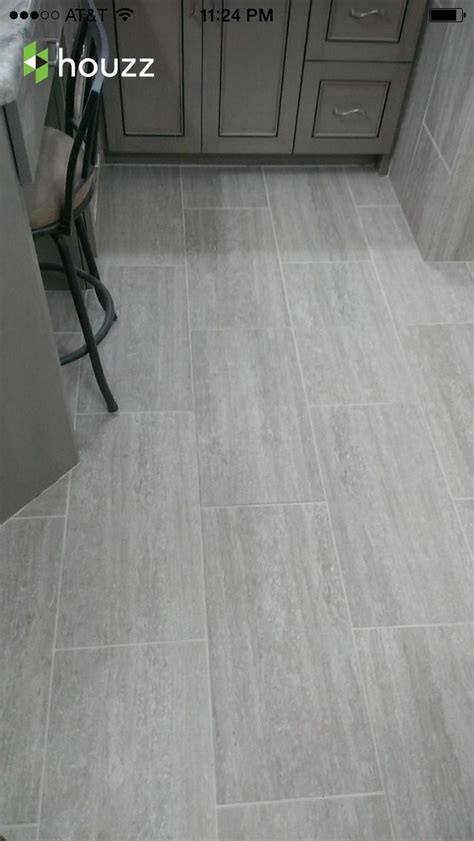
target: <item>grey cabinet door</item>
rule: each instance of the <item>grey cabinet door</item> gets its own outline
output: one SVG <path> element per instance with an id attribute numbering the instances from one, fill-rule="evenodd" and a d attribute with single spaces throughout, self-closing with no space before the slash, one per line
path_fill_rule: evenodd
<path id="1" fill-rule="evenodd" d="M 242 0 L 234 5 L 220 0 L 203 4 L 206 11 L 203 29 L 203 151 L 207 153 L 292 153 L 309 9 L 309 0 L 275 0 L 271 3 L 256 4 L 253 0 Z M 226 6 L 231 12 L 238 7 L 241 20 L 231 17 L 225 20 Z M 262 8 L 265 16 L 253 16 L 252 11 Z"/>
<path id="2" fill-rule="evenodd" d="M 166 153 L 199 152 L 201 148 L 201 52 L 202 46 L 201 29 L 200 0 L 162 0 L 156 3 L 149 0 L 132 0 L 126 4 L 135 13 L 125 21 L 115 14 L 106 16 L 113 57 L 121 61 L 125 58 L 154 58 L 154 78 L 126 78 L 117 76 L 107 80 L 105 87 L 105 104 L 108 150 L 114 153 Z M 124 4 L 114 1 L 114 12 Z M 139 73 L 143 66 L 136 68 Z"/>

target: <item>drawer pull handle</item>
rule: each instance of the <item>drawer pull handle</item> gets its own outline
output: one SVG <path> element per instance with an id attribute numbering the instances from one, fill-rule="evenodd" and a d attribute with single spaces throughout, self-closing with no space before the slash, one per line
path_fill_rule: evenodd
<path id="1" fill-rule="evenodd" d="M 360 11 L 351 7 L 350 13 L 351 17 L 358 19 L 364 19 L 373 16 L 378 16 L 383 17 L 385 14 L 385 10 L 376 8 L 370 10 L 364 11 Z"/>
<path id="2" fill-rule="evenodd" d="M 345 117 L 358 114 L 366 117 L 367 115 L 366 111 L 362 108 L 358 107 L 346 110 L 342 110 L 335 106 L 333 110 L 334 115 L 341 117 Z"/>

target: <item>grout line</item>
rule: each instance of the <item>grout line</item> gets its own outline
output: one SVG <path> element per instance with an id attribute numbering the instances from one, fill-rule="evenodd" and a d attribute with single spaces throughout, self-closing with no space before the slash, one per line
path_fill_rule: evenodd
<path id="1" fill-rule="evenodd" d="M 360 408 L 371 407 L 390 406 L 410 402 L 403 399 L 403 401 L 379 402 L 371 402 L 349 403 L 309 403 L 310 407 L 317 408 Z"/>
<path id="2" fill-rule="evenodd" d="M 457 627 L 474 626 L 474 619 L 471 621 L 445 622 L 436 623 L 416 624 L 386 625 L 374 626 L 354 626 L 354 632 L 367 632 L 393 630 L 427 629 L 434 628 Z"/>
<path id="3" fill-rule="evenodd" d="M 383 797 L 385 793 L 381 790 L 374 790 L 376 791 L 320 795 L 289 798 L 283 798 L 276 800 L 246 801 L 240 801 L 217 804 L 218 809 L 234 808 L 250 806 L 257 807 L 264 805 L 272 805 L 287 804 L 303 802 L 303 803 L 320 802 L 330 800 L 338 800 L 350 798 L 354 799 L 358 798 Z"/>
<path id="4" fill-rule="evenodd" d="M 14 515 L 2 525 L 4 525 L 8 522 L 17 521 L 38 520 L 49 519 L 65 519 L 65 514 L 60 515 L 58 514 L 46 514 L 44 515 L 27 515 L 23 516 L 19 515 Z"/>
<path id="5" fill-rule="evenodd" d="M 251 332 L 255 333 L 270 332 L 277 332 L 279 333 L 290 330 L 289 325 L 275 326 L 257 326 L 254 325 L 250 326 L 243 326 L 213 327 L 207 327 L 191 328 L 191 333 L 213 333 L 232 332 L 236 333 Z"/>
<path id="6" fill-rule="evenodd" d="M 362 208 L 396 208 L 400 207 L 399 202 L 388 202 L 386 203 L 359 203 L 355 206 Z M 382 177 L 387 177 L 386 175 Z"/>
<path id="7" fill-rule="evenodd" d="M 347 596 L 340 558 L 336 542 L 335 535 L 322 468 L 322 463 L 319 451 L 309 402 L 299 352 L 285 281 L 273 219 L 272 209 L 267 191 L 274 235 L 286 301 L 297 361 L 312 434 L 313 444 L 319 469 L 320 478 L 325 500 L 329 527 L 337 564 L 343 597 L 344 599 L 353 651 L 356 665 L 358 681 L 363 703 L 365 707 L 379 779 L 384 789 L 384 797 L 393 841 L 395 841 L 395 837 L 389 801 L 385 789 L 380 759 L 366 691 L 354 632 L 351 613 Z M 349 186 L 347 175 L 344 170 L 344 177 L 347 185 Z M 349 192 L 353 201 L 352 192 Z M 266 182 L 264 174 L 265 188 Z"/>
<path id="8" fill-rule="evenodd" d="M 188 410 L 153 410 L 131 411 L 120 410 L 115 416 L 126 415 L 173 415 L 175 414 L 192 415 L 194 410 L 190 409 Z M 106 410 L 102 412 L 77 412 L 75 417 L 90 416 L 100 416 L 109 417 L 110 413 Z"/>
<path id="9" fill-rule="evenodd" d="M 33 828 L 37 828 L 37 823 L 19 823 L 15 824 L 2 824 L 0 827 L 0 831 L 11 830 Z"/>
<path id="10" fill-rule="evenodd" d="M 171 645 L 177 645 L 196 644 L 206 642 L 206 638 L 190 638 L 188 639 L 158 640 L 156 641 L 145 641 L 125 643 L 108 643 L 93 645 L 86 645 L 62 647 L 55 648 L 56 653 L 68 653 L 73 652 L 96 651 L 111 649 L 125 649 L 143 647 L 149 647 Z"/>
<path id="11" fill-rule="evenodd" d="M 372 262 L 370 259 L 356 260 L 338 259 L 340 260 L 323 260 L 301 261 L 290 261 L 280 260 L 280 266 L 309 265 L 320 265 L 347 264 L 369 264 Z"/>
<path id="12" fill-rule="evenodd" d="M 453 500 L 455 503 L 461 501 L 474 501 L 474 497 L 454 497 L 453 495 Z"/>
<path id="13" fill-rule="evenodd" d="M 67 531 L 71 487 L 72 470 L 68 476 L 68 482 L 62 544 L 58 575 L 58 579 L 56 597 L 56 607 L 51 660 L 50 674 L 44 736 L 43 753 L 38 800 L 38 812 L 36 841 L 39 841 L 39 836 L 42 812 L 48 741 L 50 725 L 51 709 L 56 647 L 60 610 L 60 603 L 64 565 Z"/>
<path id="14" fill-rule="evenodd" d="M 203 212 L 207 211 L 211 211 L 215 213 L 222 211 L 228 212 L 237 211 L 237 212 L 242 211 L 248 212 L 251 211 L 268 211 L 268 207 L 263 205 L 261 206 L 245 206 L 237 205 L 235 206 L 216 206 L 194 207 L 188 207 L 184 208 L 185 213 L 196 211 Z"/>
<path id="15" fill-rule="evenodd" d="M 196 466 L 199 513 L 199 535 L 201 556 L 203 616 L 206 638 L 207 683 L 209 714 L 210 755 L 211 763 L 210 774 L 212 782 L 212 792 L 214 799 L 214 828 L 216 841 L 219 835 L 217 812 L 217 790 L 216 753 L 216 740 L 214 729 L 212 703 L 212 691 L 210 665 L 209 632 L 207 614 L 207 599 L 202 518 L 201 501 L 202 497 L 201 486 L 199 456 L 199 448 L 195 402 L 193 355 L 191 329 L 188 263 L 187 258 L 186 227 L 182 170 L 180 166 L 179 171 L 183 229 L 185 279 L 187 309 L 188 339 L 190 359 L 190 376 L 194 423 L 196 451 Z"/>
<path id="16" fill-rule="evenodd" d="M 297 501 L 291 500 L 293 501 L 264 502 L 248 503 L 239 503 L 223 505 L 201 505 L 201 510 L 222 510 L 248 508 L 275 507 L 300 506 L 322 506 L 326 505 L 326 500 L 309 500 Z"/>
<path id="17" fill-rule="evenodd" d="M 428 440 L 431 444 L 439 470 L 444 481 L 448 497 L 451 501 L 459 526 L 460 532 L 464 539 L 464 543 L 468 557 L 471 555 L 470 545 L 467 537 L 467 533 L 462 522 L 461 516 L 458 510 L 437 448 L 433 437 L 426 413 L 418 392 L 415 378 L 395 319 L 389 304 L 376 262 L 369 244 L 357 207 L 356 212 L 359 220 L 369 253 L 372 257 L 373 266 L 380 290 L 401 352 L 401 357 L 404 362 L 409 381 L 415 400 L 415 405 L 418 410 L 423 424 L 428 435 Z M 418 252 L 423 263 L 425 263 L 418 249 Z M 351 195 L 352 194 L 349 182 L 347 181 Z M 406 220 L 405 215 L 402 208 L 402 212 Z"/>
<path id="18" fill-rule="evenodd" d="M 407 329 L 421 327 L 425 328 L 445 326 L 451 327 L 468 326 L 474 325 L 474 321 L 444 321 L 442 322 L 429 322 L 427 323 L 417 322 L 404 325 Z"/>
<path id="19" fill-rule="evenodd" d="M 430 140 L 434 148 L 445 167 L 450 177 L 452 177 L 452 172 L 445 159 L 441 151 L 425 121 L 426 111 L 423 120 L 422 125 Z"/>

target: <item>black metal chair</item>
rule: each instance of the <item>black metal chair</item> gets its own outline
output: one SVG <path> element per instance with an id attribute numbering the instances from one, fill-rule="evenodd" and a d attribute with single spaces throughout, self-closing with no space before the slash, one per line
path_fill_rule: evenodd
<path id="1" fill-rule="evenodd" d="M 107 35 L 92 0 L 87 0 L 87 8 L 93 13 L 85 16 L 96 20 L 83 20 L 75 40 L 71 57 L 77 66 L 83 58 L 91 58 L 99 63 L 96 76 L 86 79 L 77 73 L 69 73 L 66 88 L 66 105 L 65 132 L 45 127 L 35 182 L 26 188 L 25 192 L 33 238 L 51 236 L 57 246 L 61 263 L 40 263 L 43 270 L 64 272 L 76 309 L 85 342 L 80 348 L 60 357 L 62 366 L 89 354 L 96 379 L 109 411 L 116 412 L 118 407 L 105 377 L 97 346 L 107 334 L 117 317 L 112 297 L 101 281 L 97 265 L 88 237 L 84 214 L 94 195 L 96 187 L 96 167 L 101 99 L 104 76 L 101 68 L 108 66 L 109 50 Z M 80 278 L 93 287 L 104 313 L 103 321 L 95 336 L 88 314 L 81 285 Z M 69 244 L 75 227 L 89 272 L 74 267 Z M 78 82 L 83 83 L 83 91 L 78 86 Z"/>

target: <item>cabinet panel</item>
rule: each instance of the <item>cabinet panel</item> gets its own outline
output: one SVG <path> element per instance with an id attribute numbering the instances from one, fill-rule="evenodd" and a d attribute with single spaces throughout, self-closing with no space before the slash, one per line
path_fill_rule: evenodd
<path id="1" fill-rule="evenodd" d="M 294 152 L 299 154 L 387 154 L 391 149 L 409 74 L 409 66 L 405 64 L 333 62 L 306 62 L 304 71 Z"/>
<path id="2" fill-rule="evenodd" d="M 268 7 L 263 7 L 267 18 L 253 17 L 249 12 L 257 5 L 251 0 L 244 0 L 239 4 L 240 20 L 230 18 L 223 23 L 224 8 L 232 8 L 223 2 L 216 4 L 212 17 L 208 11 L 203 27 L 204 56 L 203 151 L 226 153 L 290 153 L 292 149 L 310 0 L 276 0 Z"/>
<path id="3" fill-rule="evenodd" d="M 160 4 L 153 4 L 146 0 L 135 0 L 129 5 L 135 13 L 125 21 L 116 16 L 108 16 L 111 43 L 115 48 L 114 56 L 121 60 L 127 58 L 154 58 L 154 78 L 135 78 L 115 77 L 107 81 L 105 89 L 105 103 L 109 152 L 199 152 L 201 147 L 201 20 L 199 12 L 200 3 L 194 0 L 160 0 Z M 114 2 L 114 9 L 121 5 Z"/>
<path id="4" fill-rule="evenodd" d="M 306 58 L 313 60 L 396 61 L 408 61 L 412 59 L 415 49 L 421 24 L 426 8 L 426 0 L 364 0 L 320 0 L 313 2 L 309 28 Z"/>

